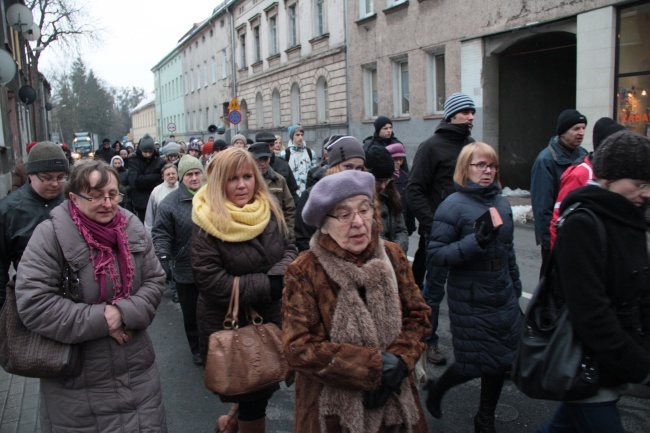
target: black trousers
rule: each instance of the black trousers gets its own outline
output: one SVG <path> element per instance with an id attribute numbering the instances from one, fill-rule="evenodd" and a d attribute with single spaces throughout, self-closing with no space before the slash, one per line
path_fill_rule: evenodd
<path id="1" fill-rule="evenodd" d="M 197 286 L 194 284 L 188 284 L 176 282 L 176 287 L 183 317 L 184 329 L 191 351 L 194 354 L 199 353 L 198 331 L 197 320 L 197 304 L 199 292 Z"/>
<path id="2" fill-rule="evenodd" d="M 494 376 L 481 376 L 481 383 L 479 411 L 484 417 L 493 419 L 497 404 L 501 393 L 505 378 L 505 374 Z M 472 378 L 464 376 L 458 372 L 456 364 L 452 364 L 443 374 L 436 383 L 437 391 L 442 395 L 451 388 L 471 380 Z"/>
<path id="3" fill-rule="evenodd" d="M 413 276 L 416 283 L 420 289 L 421 292 L 424 288 L 424 279 L 426 271 L 426 236 L 420 234 L 418 248 L 414 256 L 412 267 Z"/>

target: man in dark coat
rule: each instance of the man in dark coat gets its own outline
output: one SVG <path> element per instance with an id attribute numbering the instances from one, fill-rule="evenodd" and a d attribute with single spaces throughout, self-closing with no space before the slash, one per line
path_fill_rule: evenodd
<path id="1" fill-rule="evenodd" d="M 548 145 L 538 155 L 533 165 L 531 173 L 531 201 L 534 219 L 536 243 L 541 246 L 542 256 L 542 270 L 550 254 L 550 223 L 561 182 L 561 177 L 565 170 L 571 166 L 576 160 L 584 158 L 588 153 L 586 149 L 580 146 L 583 140 L 587 123 L 586 117 L 574 109 L 568 109 L 559 114 L 557 121 L 556 129 L 557 135 L 552 137 Z"/>
<path id="2" fill-rule="evenodd" d="M 274 134 L 267 131 L 263 131 L 255 135 L 255 142 L 266 142 L 269 146 L 271 150 L 271 154 L 270 165 L 273 170 L 285 178 L 290 192 L 294 199 L 294 203 L 298 203 L 299 198 L 297 194 L 298 186 L 293 173 L 288 163 L 284 159 L 276 157 L 273 151 L 273 147 L 276 139 Z"/>
<path id="3" fill-rule="evenodd" d="M 192 216 L 192 200 L 196 192 L 203 185 L 203 167 L 200 160 L 190 155 L 184 155 L 179 162 L 178 169 L 180 184 L 178 188 L 172 192 L 159 204 L 152 230 L 153 241 L 157 256 L 166 271 L 173 265 L 173 278 L 176 283 L 176 287 L 183 316 L 184 328 L 193 358 L 194 364 L 199 365 L 203 364 L 199 349 L 198 332 L 196 312 L 199 291 L 195 284 L 192 272 L 191 249 L 191 240 L 193 227 Z"/>
<path id="4" fill-rule="evenodd" d="M 63 201 L 63 187 L 69 172 L 69 163 L 64 153 L 58 144 L 51 142 L 40 142 L 31 148 L 25 168 L 29 181 L 14 192 L 0 200 L 0 307 L 5 302 L 5 288 L 9 280 L 9 271 L 12 265 L 16 270 L 29 240 L 36 226 L 48 218 L 51 210 Z"/>
<path id="5" fill-rule="evenodd" d="M 118 151 L 117 151 L 111 147 L 111 143 L 109 139 L 105 138 L 102 143 L 102 148 L 98 149 L 95 153 L 93 159 L 97 160 L 100 159 L 104 160 L 109 165 L 111 160 L 114 156 L 118 155 Z"/>
<path id="6" fill-rule="evenodd" d="M 161 170 L 165 162 L 156 149 L 153 138 L 149 134 L 145 134 L 141 139 L 136 153 L 136 157 L 129 162 L 129 183 L 132 193 L 132 201 L 133 209 L 139 218 L 143 223 L 150 194 L 155 187 L 163 182 Z"/>
<path id="7" fill-rule="evenodd" d="M 388 117 L 382 116 L 378 116 L 374 123 L 375 130 L 373 135 L 365 138 L 363 141 L 363 148 L 366 152 L 372 145 L 378 145 L 384 147 L 396 143 L 401 143 L 394 134 L 392 122 Z M 409 173 L 409 168 L 407 160 L 405 159 L 402 168 L 405 172 Z"/>
<path id="8" fill-rule="evenodd" d="M 420 243 L 413 264 L 413 271 L 416 282 L 423 288 L 423 297 L 432 310 L 431 321 L 433 332 L 426 340 L 428 346 L 427 359 L 435 365 L 445 365 L 446 357 L 438 345 L 438 337 L 437 332 L 439 307 L 445 293 L 444 288 L 447 275 L 447 268 L 433 265 L 426 267 L 425 262 L 425 248 L 433 223 L 434 215 L 439 204 L 448 196 L 454 192 L 453 176 L 458 156 L 463 146 L 475 140 L 469 135 L 474 121 L 475 106 L 473 100 L 467 95 L 460 93 L 453 93 L 444 104 L 444 117 L 433 136 L 420 144 L 414 159 L 407 188 L 407 199 L 409 207 L 419 222 Z M 426 280 L 423 285 L 425 267 L 426 269 Z"/>

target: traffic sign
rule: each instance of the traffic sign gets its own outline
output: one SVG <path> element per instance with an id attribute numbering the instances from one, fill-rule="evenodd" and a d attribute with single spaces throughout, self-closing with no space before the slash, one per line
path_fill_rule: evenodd
<path id="1" fill-rule="evenodd" d="M 239 103 L 236 97 L 233 97 L 230 103 L 229 104 L 228 108 L 230 111 L 239 110 L 241 108 Z"/>
<path id="2" fill-rule="evenodd" d="M 240 123 L 242 119 L 241 112 L 238 110 L 233 110 L 229 112 L 228 118 L 230 122 L 231 123 L 235 124 L 239 124 Z"/>
<path id="3" fill-rule="evenodd" d="M 176 127 L 175 123 L 171 122 L 167 125 L 168 132 L 174 132 L 176 131 Z"/>

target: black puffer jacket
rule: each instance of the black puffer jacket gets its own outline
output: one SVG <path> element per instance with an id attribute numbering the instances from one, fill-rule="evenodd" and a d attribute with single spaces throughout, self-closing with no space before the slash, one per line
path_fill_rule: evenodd
<path id="1" fill-rule="evenodd" d="M 158 151 L 154 151 L 153 155 L 149 158 L 144 158 L 139 148 L 136 152 L 136 156 L 129 161 L 129 183 L 132 193 L 132 200 L 133 208 L 138 212 L 146 210 L 150 194 L 155 187 L 163 182 L 161 170 L 165 163 L 165 159 L 161 157 Z"/>
<path id="2" fill-rule="evenodd" d="M 12 264 L 16 270 L 19 262 L 36 226 L 48 218 L 51 210 L 63 201 L 63 194 L 51 200 L 46 200 L 37 193 L 29 182 L 4 198 L 0 202 L 0 306 L 4 303 L 5 295 L 5 287 L 9 280 L 9 270 Z"/>
<path id="3" fill-rule="evenodd" d="M 407 197 L 409 208 L 419 222 L 419 234 L 428 236 L 431 230 L 434 215 L 441 202 L 448 196 L 454 192 L 453 176 L 458 156 L 463 146 L 474 141 L 470 136 L 470 131 L 467 124 L 452 124 L 442 120 L 432 137 L 421 143 L 414 158 L 407 189 Z"/>
<path id="4" fill-rule="evenodd" d="M 509 368 L 514 360 L 515 352 L 522 323 L 522 315 L 518 301 L 522 289 L 513 246 L 514 224 L 510 204 L 501 195 L 497 184 L 486 187 L 471 184 L 467 187 L 457 186 L 458 192 L 451 195 L 438 207 L 427 249 L 427 262 L 437 266 L 449 267 L 447 291 L 455 360 L 466 378 L 502 374 Z M 503 221 L 496 239 L 484 248 L 479 245 L 475 235 L 474 222 L 491 207 L 496 207 Z"/>
<path id="5" fill-rule="evenodd" d="M 157 256 L 169 256 L 174 262 L 174 281 L 184 284 L 193 284 L 194 280 L 192 271 L 191 248 L 191 243 L 194 224 L 192 220 L 192 202 L 193 196 L 184 184 L 180 184 L 178 188 L 172 192 L 159 203 L 152 231 L 153 242 Z"/>
<path id="6" fill-rule="evenodd" d="M 607 239 L 604 246 L 598 236 L 596 223 L 591 216 L 582 211 L 569 214 L 558 233 L 553 249 L 557 268 L 558 284 L 566 300 L 570 319 L 580 340 L 593 351 L 599 367 L 599 381 L 603 386 L 612 387 L 626 383 L 639 383 L 650 378 L 650 275 L 646 242 L 646 224 L 642 210 L 623 196 L 597 186 L 586 186 L 573 191 L 562 201 L 561 212 L 573 203 L 580 202 L 582 207 L 592 210 L 604 225 Z"/>

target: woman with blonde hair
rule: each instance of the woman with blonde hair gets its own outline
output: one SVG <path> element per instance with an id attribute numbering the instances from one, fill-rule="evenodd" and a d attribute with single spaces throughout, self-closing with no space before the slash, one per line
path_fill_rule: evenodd
<path id="1" fill-rule="evenodd" d="M 474 419 L 475 433 L 495 433 L 494 414 L 507 371 L 513 363 L 522 320 L 518 299 L 522 289 L 513 246 L 514 223 L 510 204 L 501 194 L 498 172 L 498 158 L 494 149 L 486 143 L 476 142 L 464 146 L 459 155 L 453 178 L 456 191 L 444 200 L 437 209 L 427 250 L 427 265 L 448 267 L 447 292 L 455 361 L 437 381 L 431 380 L 428 384 L 427 410 L 436 418 L 442 417 L 441 400 L 447 390 L 475 378 L 481 378 L 481 389 L 479 409 Z M 502 222 L 501 226 L 489 213 L 495 209 Z"/>
<path id="2" fill-rule="evenodd" d="M 252 307 L 268 322 L 281 326 L 281 301 L 285 268 L 297 257 L 297 252 L 290 238 L 281 208 L 271 196 L 250 152 L 239 148 L 231 148 L 222 152 L 207 165 L 207 184 L 197 192 L 193 200 L 192 219 L 195 225 L 192 238 L 193 268 L 195 282 L 200 291 L 197 306 L 197 317 L 200 351 L 204 361 L 207 355 L 208 339 L 211 334 L 222 329 L 235 277 L 240 277 L 240 315 L 238 319 L 240 326 L 247 326 L 246 306 Z M 238 403 L 238 427 L 240 432 L 264 432 L 267 402 L 279 386 L 275 385 L 265 389 L 236 398 L 220 395 L 221 401 Z M 224 429 L 229 420 L 220 420 L 219 428 Z"/>

